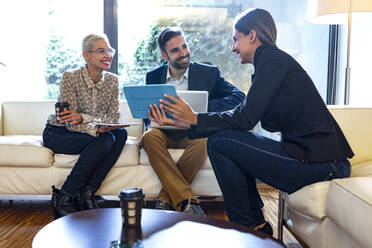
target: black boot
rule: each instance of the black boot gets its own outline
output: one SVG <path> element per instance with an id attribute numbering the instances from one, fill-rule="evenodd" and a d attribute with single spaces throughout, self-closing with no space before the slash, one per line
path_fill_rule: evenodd
<path id="1" fill-rule="evenodd" d="M 96 209 L 99 208 L 96 201 L 95 196 L 95 191 L 85 188 L 79 192 L 79 202 L 82 210 Z"/>
<path id="2" fill-rule="evenodd" d="M 54 219 L 73 213 L 79 210 L 74 204 L 72 195 L 62 190 L 57 189 L 53 184 L 52 188 L 53 192 L 51 200 L 51 205 L 53 212 Z"/>

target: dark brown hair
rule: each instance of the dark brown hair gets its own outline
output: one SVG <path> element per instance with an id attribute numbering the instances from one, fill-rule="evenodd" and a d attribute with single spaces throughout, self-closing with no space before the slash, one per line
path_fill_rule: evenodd
<path id="1" fill-rule="evenodd" d="M 234 27 L 236 30 L 247 35 L 252 29 L 256 31 L 256 34 L 260 41 L 263 43 L 271 45 L 275 45 L 277 36 L 277 32 L 275 23 L 271 15 L 267 10 L 261 9 L 256 8 L 254 9 L 249 9 L 244 12 L 237 17 Z"/>
<path id="2" fill-rule="evenodd" d="M 183 32 L 180 29 L 167 27 L 160 33 L 157 40 L 158 44 L 159 47 L 161 51 L 165 51 L 165 47 L 167 42 L 171 39 L 176 36 L 181 35 L 183 36 Z"/>

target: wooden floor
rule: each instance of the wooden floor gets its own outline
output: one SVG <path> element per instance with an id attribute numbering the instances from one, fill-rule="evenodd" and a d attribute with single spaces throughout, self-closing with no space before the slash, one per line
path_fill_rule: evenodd
<path id="1" fill-rule="evenodd" d="M 40 229 L 53 220 L 52 213 L 49 207 L 49 201 L 44 198 L 41 200 L 36 198 L 31 200 L 8 200 L 0 199 L 0 248 L 25 248 L 32 247 L 32 242 L 33 238 Z M 264 208 L 264 213 L 266 218 L 271 224 L 274 230 L 274 237 L 276 237 L 277 223 L 277 213 L 278 195 L 276 190 L 270 189 L 260 189 L 260 192 L 265 205 Z M 202 200 L 202 206 L 205 211 L 207 216 L 220 219 L 228 220 L 223 205 L 223 201 L 216 201 Z M 303 248 L 286 229 L 284 235 L 284 242 L 288 248 Z M 104 205 L 110 207 L 116 207 L 119 203 L 116 201 L 110 201 Z M 151 205 L 151 202 L 146 205 Z"/>

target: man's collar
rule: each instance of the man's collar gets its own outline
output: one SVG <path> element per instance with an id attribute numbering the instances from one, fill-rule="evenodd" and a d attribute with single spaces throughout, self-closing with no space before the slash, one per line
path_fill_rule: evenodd
<path id="1" fill-rule="evenodd" d="M 170 67 L 168 64 L 167 68 L 167 72 L 166 81 L 167 81 L 171 78 L 172 78 L 170 74 Z M 189 72 L 190 64 L 189 66 L 185 72 L 182 76 L 183 78 L 184 76 L 187 80 L 189 77 Z"/>

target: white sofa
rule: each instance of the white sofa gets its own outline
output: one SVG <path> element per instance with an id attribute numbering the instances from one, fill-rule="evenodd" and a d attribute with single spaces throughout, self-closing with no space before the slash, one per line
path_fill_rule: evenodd
<path id="1" fill-rule="evenodd" d="M 1 103 L 0 114 L 0 195 L 51 195 L 51 185 L 61 186 L 78 158 L 78 155 L 55 154 L 49 149 L 43 146 L 42 137 L 42 132 L 45 126 L 48 115 L 54 112 L 54 101 L 48 100 L 44 101 L 17 101 Z M 149 163 L 146 153 L 140 147 L 140 140 L 144 130 L 142 120 L 133 120 L 126 101 L 120 101 L 121 120 L 137 121 L 140 125 L 127 128 L 129 137 L 123 150 L 117 162 L 107 176 L 97 194 L 102 195 L 118 195 L 121 189 L 127 187 L 141 187 L 147 197 L 156 196 L 160 190 L 161 185 L 155 173 Z M 222 196 L 209 161 L 208 159 L 192 183 L 192 189 L 195 194 L 201 196 Z M 184 150 L 176 149 L 170 149 L 171 156 L 177 161 Z"/>
<path id="2" fill-rule="evenodd" d="M 330 111 L 338 122 L 354 152 L 355 156 L 350 160 L 352 165 L 351 178 L 337 179 L 327 182 L 320 182 L 305 187 L 291 194 L 280 193 L 279 210 L 278 236 L 281 240 L 282 223 L 306 246 L 320 248 L 345 248 L 372 247 L 372 237 L 371 233 L 372 227 L 372 108 L 359 108 L 347 106 L 329 106 Z"/>

